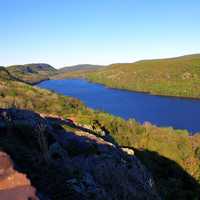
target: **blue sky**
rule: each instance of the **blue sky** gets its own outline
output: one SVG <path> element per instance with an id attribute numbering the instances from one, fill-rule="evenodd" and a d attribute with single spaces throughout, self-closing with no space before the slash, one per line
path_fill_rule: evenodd
<path id="1" fill-rule="evenodd" d="M 83 63 L 102 64 L 106 64 L 118 62 L 130 62 L 146 58 L 151 58 L 170 57 L 194 53 L 200 53 L 200 0 L 98 0 L 0 0 L 0 65 L 22 64 L 26 63 L 41 62 L 48 63 L 58 68 L 67 65 Z"/>

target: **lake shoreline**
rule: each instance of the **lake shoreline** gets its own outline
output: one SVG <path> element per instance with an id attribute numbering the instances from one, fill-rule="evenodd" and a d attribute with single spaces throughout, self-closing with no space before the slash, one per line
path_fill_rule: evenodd
<path id="1" fill-rule="evenodd" d="M 45 81 L 52 80 L 49 78 L 45 78 L 47 79 L 44 79 L 37 81 L 33 83 L 26 82 L 24 82 L 33 86 L 37 86 L 36 85 L 41 83 Z"/>
<path id="2" fill-rule="evenodd" d="M 86 78 L 80 77 L 65 77 L 67 78 L 59 79 L 51 79 L 51 78 L 46 80 L 40 81 L 40 82 L 33 85 L 36 85 L 44 81 L 51 80 L 74 80 L 79 79 L 84 80 L 90 83 L 97 84 L 105 87 L 106 88 L 116 90 L 126 91 L 136 93 L 147 94 L 152 96 L 165 97 L 163 98 L 168 97 L 178 99 L 195 100 L 200 101 L 200 96 L 199 98 L 197 97 L 190 97 L 178 96 L 168 95 L 156 94 L 149 92 L 142 91 L 136 90 L 132 90 L 120 88 L 114 87 L 110 87 L 105 84 L 92 81 Z"/>
<path id="3" fill-rule="evenodd" d="M 95 110 L 100 110 L 122 118 L 126 120 L 130 119 L 134 119 L 142 124 L 145 122 L 149 122 L 154 125 L 160 127 L 171 127 L 178 130 L 188 130 L 192 135 L 196 133 L 200 132 L 199 122 L 197 117 L 200 113 L 200 103 L 199 99 L 194 99 L 174 97 L 155 95 L 150 94 L 145 92 L 132 91 L 113 88 L 106 87 L 104 84 L 94 83 L 83 78 L 70 78 L 66 79 L 51 79 L 36 86 L 41 88 L 48 89 L 54 91 L 59 94 L 76 98 L 82 101 L 86 105 L 91 108 Z"/>

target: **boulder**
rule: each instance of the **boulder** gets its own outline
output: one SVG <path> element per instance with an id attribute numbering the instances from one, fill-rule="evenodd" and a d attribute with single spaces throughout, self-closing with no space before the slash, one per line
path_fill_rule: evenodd
<path id="1" fill-rule="evenodd" d="M 131 156 L 135 155 L 134 154 L 134 150 L 130 148 L 126 148 L 124 147 L 122 148 L 121 149 L 121 150 Z"/>

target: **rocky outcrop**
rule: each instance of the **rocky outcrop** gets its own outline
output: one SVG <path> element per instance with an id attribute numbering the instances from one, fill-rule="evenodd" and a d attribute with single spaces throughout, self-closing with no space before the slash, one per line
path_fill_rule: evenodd
<path id="1" fill-rule="evenodd" d="M 9 125 L 25 125 L 30 126 L 37 129 L 38 125 L 42 125 L 43 127 L 50 128 L 50 126 L 48 126 L 48 121 L 41 117 L 40 116 L 39 114 L 27 110 L 13 109 L 0 109 L 0 121 L 1 127 L 5 127 Z"/>
<path id="2" fill-rule="evenodd" d="M 134 154 L 133 149 L 123 148 L 93 134 L 89 131 L 85 132 L 90 127 L 76 130 L 76 126 L 73 126 L 73 132 L 68 132 L 62 127 L 64 119 L 54 120 L 47 116 L 43 117 L 30 111 L 13 109 L 4 110 L 0 110 L 0 121 L 2 129 L 0 131 L 7 128 L 8 135 L 0 134 L 0 140 L 6 138 L 7 143 L 0 143 L 0 148 L 4 149 L 10 153 L 17 163 L 20 168 L 27 172 L 38 191 L 53 200 L 77 199 L 84 200 L 100 200 L 104 199 L 109 200 L 130 200 L 134 199 L 143 200 L 155 200 L 160 199 L 156 191 L 154 181 L 149 171 L 145 168 Z M 30 194 L 34 200 L 38 198 L 34 197 L 35 191 L 26 176 L 13 170 L 13 165 L 11 160 L 6 154 L 2 153 L 2 162 L 0 162 L 0 178 L 2 174 L 9 179 L 4 178 L 0 184 L 0 188 L 2 187 L 2 192 L 9 188 L 11 196 L 13 190 L 18 189 L 19 193 L 26 196 Z M 25 124 L 31 129 L 18 129 L 21 124 Z M 45 142 L 45 151 L 41 147 Z M 45 127 L 43 130 L 36 127 Z M 53 138 L 50 142 L 47 138 Z M 22 196 L 20 200 L 26 199 Z M 24 140 L 24 136 L 29 139 Z"/>
<path id="3" fill-rule="evenodd" d="M 26 175 L 21 173 L 17 171 L 13 168 L 13 164 L 10 158 L 6 153 L 1 151 L 0 154 L 0 199 L 3 200 L 39 200 L 36 195 L 36 191 L 34 187 L 31 186 L 31 182 L 30 181 L 26 176 Z"/>

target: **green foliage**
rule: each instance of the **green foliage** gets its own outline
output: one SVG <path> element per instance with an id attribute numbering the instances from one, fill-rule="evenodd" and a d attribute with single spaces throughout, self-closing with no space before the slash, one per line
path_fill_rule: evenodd
<path id="1" fill-rule="evenodd" d="M 16 81 L 10 81 L 6 82 L 6 81 L 0 79 L 0 107 L 2 108 L 6 108 L 13 107 L 26 109 L 33 110 L 37 112 L 49 114 L 60 115 L 64 116 L 65 115 L 70 115 L 75 114 L 81 112 L 87 112 L 87 109 L 85 107 L 79 100 L 69 97 L 62 96 L 52 92 L 45 90 L 40 89 L 36 87 L 32 87 L 29 85 Z"/>
<path id="2" fill-rule="evenodd" d="M 186 56 L 175 58 L 170 59 L 148 60 L 141 61 L 133 63 L 123 64 L 113 64 L 106 68 L 100 69 L 92 72 L 88 72 L 82 73 L 82 76 L 93 82 L 104 84 L 109 87 L 116 88 L 125 89 L 133 91 L 149 92 L 151 94 L 172 96 L 187 97 L 200 98 L 200 55 L 192 55 L 190 56 Z"/>

